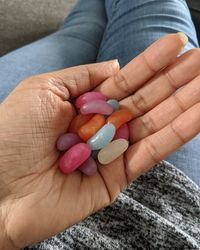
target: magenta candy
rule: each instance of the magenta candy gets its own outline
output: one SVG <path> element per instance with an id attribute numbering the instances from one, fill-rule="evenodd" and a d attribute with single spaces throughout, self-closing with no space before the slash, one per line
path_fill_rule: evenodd
<path id="1" fill-rule="evenodd" d="M 113 110 L 112 106 L 105 101 L 103 100 L 97 100 L 95 101 L 89 102 L 84 104 L 84 105 L 81 106 L 80 110 L 81 114 L 87 115 L 85 114 L 91 114 L 96 113 L 94 114 L 110 115 L 113 111 Z"/>
<path id="2" fill-rule="evenodd" d="M 71 147 L 61 158 L 59 163 L 59 167 L 62 172 L 66 174 L 68 174 L 72 172 L 78 168 L 89 158 L 91 154 L 91 150 L 89 145 L 84 143 L 80 143 Z"/>
<path id="3" fill-rule="evenodd" d="M 124 139 L 128 141 L 129 139 L 129 128 L 127 124 L 123 124 L 119 129 L 117 129 L 116 133 L 113 139 L 114 140 L 120 139 Z"/>
<path id="4" fill-rule="evenodd" d="M 104 95 L 98 92 L 88 92 L 78 97 L 75 102 L 75 106 L 78 108 L 79 108 L 86 103 L 97 100 L 102 100 L 106 101 L 107 99 Z"/>
<path id="5" fill-rule="evenodd" d="M 80 171 L 86 175 L 90 176 L 94 175 L 97 171 L 97 165 L 95 161 L 91 156 L 90 158 L 83 163 L 79 168 Z"/>
<path id="6" fill-rule="evenodd" d="M 57 143 L 57 149 L 61 151 L 63 151 L 67 150 L 76 144 L 81 143 L 82 141 L 81 139 L 77 134 L 73 133 L 68 133 L 61 135 L 58 140 Z"/>

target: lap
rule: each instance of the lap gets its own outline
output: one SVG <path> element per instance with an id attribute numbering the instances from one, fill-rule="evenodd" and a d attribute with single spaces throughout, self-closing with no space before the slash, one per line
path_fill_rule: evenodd
<path id="1" fill-rule="evenodd" d="M 186 2 L 183 0 L 167 0 L 163 1 L 151 0 L 120 0 L 118 1 L 106 1 L 106 10 L 108 18 L 108 23 L 99 52 L 97 60 L 100 61 L 111 59 L 118 58 L 121 66 L 123 66 L 140 53 L 156 40 L 165 35 L 171 33 L 175 33 L 181 31 L 189 37 L 189 42 L 184 50 L 186 51 L 192 48 L 198 47 L 198 43 L 195 29 Z M 199 135 L 165 159 L 181 170 L 199 185 L 200 185 L 200 158 L 199 154 L 200 142 L 200 137 Z"/>

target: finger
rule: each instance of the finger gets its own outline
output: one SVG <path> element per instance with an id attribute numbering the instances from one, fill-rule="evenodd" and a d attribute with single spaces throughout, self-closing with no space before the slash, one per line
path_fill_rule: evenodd
<path id="1" fill-rule="evenodd" d="M 199 68 L 200 60 L 200 49 L 194 49 L 189 51 L 175 60 L 173 64 L 163 70 L 156 76 L 152 79 L 144 86 L 137 91 L 132 95 L 122 100 L 120 103 L 123 107 L 127 107 L 133 114 L 135 118 L 142 115 L 151 109 L 164 100 L 179 88 L 187 83 L 196 77 L 200 72 L 200 66 Z"/>
<path id="2" fill-rule="evenodd" d="M 126 166 L 127 174 L 130 181 L 136 178 L 145 172 L 151 167 L 162 160 L 175 151 L 180 147 L 190 140 L 200 132 L 200 102 L 183 113 L 168 125 L 156 133 L 145 138 L 130 147 L 128 151 L 126 152 L 125 157 L 127 165 Z"/>
<path id="3" fill-rule="evenodd" d="M 167 66 L 174 60 L 187 42 L 187 37 L 182 33 L 178 33 L 169 35 L 157 41 L 129 63 L 116 74 L 112 77 L 108 79 L 99 86 L 98 86 L 97 90 L 101 92 L 110 98 L 114 98 L 120 100 L 125 97 L 129 95 L 135 91 L 148 80 L 154 76 L 158 71 Z"/>
<path id="4" fill-rule="evenodd" d="M 158 131 L 164 127 L 171 122 L 183 112 L 197 103 L 200 102 L 200 75 L 192 81 L 164 101 L 162 102 L 153 109 L 144 115 L 139 117 L 128 124 L 131 132 L 132 130 L 131 137 L 131 142 L 136 142 Z"/>
<path id="5" fill-rule="evenodd" d="M 41 75 L 40 76 L 47 78 L 55 78 L 57 82 L 58 81 L 60 85 L 64 86 L 68 92 L 67 99 L 76 97 L 82 94 L 83 93 L 91 90 L 101 83 L 106 79 L 110 77 L 119 71 L 119 65 L 118 60 L 113 60 L 111 61 L 84 65 L 70 68 Z"/>

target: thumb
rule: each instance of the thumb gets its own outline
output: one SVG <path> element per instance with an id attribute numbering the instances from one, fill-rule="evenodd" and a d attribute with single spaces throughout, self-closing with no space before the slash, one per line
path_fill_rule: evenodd
<path id="1" fill-rule="evenodd" d="M 41 77 L 50 78 L 48 77 L 58 78 L 62 85 L 64 85 L 67 89 L 69 94 L 67 99 L 76 97 L 83 93 L 84 93 L 93 89 L 97 86 L 99 85 L 105 80 L 111 76 L 112 76 L 118 72 L 120 68 L 118 61 L 119 60 L 112 60 L 110 61 L 105 62 L 83 65 L 69 68 L 41 75 L 43 76 Z"/>

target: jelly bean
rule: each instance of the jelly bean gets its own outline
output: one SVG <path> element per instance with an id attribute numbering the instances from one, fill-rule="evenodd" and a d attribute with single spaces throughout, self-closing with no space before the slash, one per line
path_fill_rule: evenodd
<path id="1" fill-rule="evenodd" d="M 116 128 L 117 129 L 123 125 L 124 124 L 131 120 L 133 117 L 132 113 L 129 110 L 125 109 L 121 109 L 117 111 L 116 111 L 110 115 L 107 119 L 107 124 L 112 123 Z"/>
<path id="2" fill-rule="evenodd" d="M 87 144 L 83 143 L 79 143 L 70 148 L 62 157 L 60 160 L 59 165 L 60 170 L 64 173 L 67 174 L 71 173 L 72 172 L 79 167 L 90 157 L 91 151 L 90 146 Z"/>
<path id="3" fill-rule="evenodd" d="M 106 124 L 91 138 L 86 142 L 90 145 L 90 146 L 92 150 L 97 150 L 102 148 L 106 146 L 113 138 L 115 134 L 116 130 L 114 125 L 110 124 Z"/>
<path id="4" fill-rule="evenodd" d="M 86 175 L 90 176 L 94 175 L 97 171 L 97 165 L 94 159 L 90 157 L 90 158 L 83 163 L 79 168 L 80 171 Z"/>
<path id="5" fill-rule="evenodd" d="M 127 124 L 123 124 L 116 132 L 115 136 L 113 140 L 122 139 L 124 139 L 128 141 L 129 139 L 129 128 Z"/>
<path id="6" fill-rule="evenodd" d="M 113 111 L 113 110 L 112 106 L 105 101 L 103 100 L 98 100 L 90 102 L 89 102 L 81 106 L 80 110 L 81 114 L 92 114 L 96 113 L 97 114 L 110 115 Z"/>
<path id="7" fill-rule="evenodd" d="M 114 111 L 118 110 L 120 105 L 118 101 L 114 99 L 110 99 L 106 102 L 112 106 L 113 110 Z"/>
<path id="8" fill-rule="evenodd" d="M 93 150 L 91 154 L 91 156 L 95 161 L 97 158 L 98 154 L 100 150 Z"/>
<path id="9" fill-rule="evenodd" d="M 107 146 L 100 150 L 99 154 L 98 155 L 98 161 L 102 164 L 108 164 L 115 160 L 116 159 L 126 151 L 129 145 L 129 142 L 127 140 L 123 139 L 119 139 L 114 141 L 113 141 L 107 145 Z"/>
<path id="10" fill-rule="evenodd" d="M 106 97 L 102 94 L 98 92 L 88 92 L 78 97 L 75 102 L 75 106 L 78 108 L 79 108 L 86 103 L 97 100 L 102 100 L 106 101 L 107 99 L 107 97 Z"/>
<path id="11" fill-rule="evenodd" d="M 93 116 L 94 115 L 86 115 L 78 114 L 72 121 L 69 127 L 68 131 L 72 133 L 78 133 L 78 129 L 90 120 Z"/>
<path id="12" fill-rule="evenodd" d="M 58 140 L 57 143 L 57 149 L 61 151 L 63 151 L 67 150 L 71 147 L 83 141 L 81 139 L 77 134 L 71 133 L 67 133 L 62 135 L 61 135 Z"/>
<path id="13" fill-rule="evenodd" d="M 95 135 L 98 130 L 105 124 L 105 120 L 104 116 L 98 114 L 96 115 L 95 115 L 85 124 L 79 128 L 78 133 L 81 139 L 85 141 L 89 140 L 93 135 Z"/>

